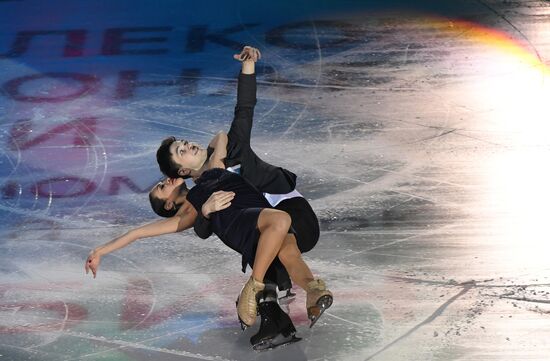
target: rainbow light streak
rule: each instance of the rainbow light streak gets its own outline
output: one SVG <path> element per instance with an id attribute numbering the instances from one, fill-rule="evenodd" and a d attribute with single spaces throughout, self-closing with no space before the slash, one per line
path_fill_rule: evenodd
<path id="1" fill-rule="evenodd" d="M 539 70 L 543 76 L 550 76 L 550 67 L 543 62 L 534 50 L 533 46 L 521 40 L 514 38 L 504 31 L 488 27 L 472 22 L 464 20 L 438 18 L 434 18 L 428 21 L 428 25 L 438 28 L 436 30 L 447 32 L 454 36 L 459 35 L 467 39 L 477 43 L 488 45 L 516 58 L 530 67 Z"/>

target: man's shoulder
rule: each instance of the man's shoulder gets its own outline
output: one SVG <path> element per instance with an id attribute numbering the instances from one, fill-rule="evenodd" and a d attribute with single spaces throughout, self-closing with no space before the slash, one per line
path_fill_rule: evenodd
<path id="1" fill-rule="evenodd" d="M 254 153 L 252 149 L 246 144 L 244 144 L 236 139 L 230 134 L 228 134 L 228 141 L 226 149 L 227 151 L 226 159 L 226 163 L 233 164 L 236 159 L 240 159 L 245 153 Z"/>

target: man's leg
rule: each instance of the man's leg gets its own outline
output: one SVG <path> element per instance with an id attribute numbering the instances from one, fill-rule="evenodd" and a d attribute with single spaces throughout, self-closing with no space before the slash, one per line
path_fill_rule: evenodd
<path id="1" fill-rule="evenodd" d="M 271 283 L 277 286 L 278 290 L 278 296 L 279 300 L 292 298 L 295 294 L 291 292 L 292 284 L 289 275 L 284 266 L 277 257 L 276 257 L 266 272 L 264 280 L 266 284 Z"/>
<path id="2" fill-rule="evenodd" d="M 290 318 L 280 307 L 277 301 L 277 294 L 274 285 L 266 285 L 265 289 L 258 294 L 258 306 L 261 319 L 261 324 L 257 333 L 249 339 L 255 350 L 263 350 L 277 347 L 301 340 L 295 336 L 296 330 Z"/>
<path id="3" fill-rule="evenodd" d="M 275 208 L 289 214 L 292 220 L 292 228 L 294 231 L 298 247 L 302 253 L 307 252 L 314 248 L 318 241 L 320 236 L 319 221 L 309 202 L 304 197 L 296 197 L 281 201 Z"/>

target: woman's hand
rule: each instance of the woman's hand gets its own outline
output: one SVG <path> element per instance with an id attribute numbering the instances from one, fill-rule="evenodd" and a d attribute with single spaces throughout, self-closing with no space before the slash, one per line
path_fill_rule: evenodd
<path id="1" fill-rule="evenodd" d="M 231 201 L 235 196 L 235 192 L 218 191 L 213 193 L 203 205 L 201 210 L 204 217 L 208 219 L 210 214 L 227 208 L 231 205 Z"/>
<path id="2" fill-rule="evenodd" d="M 91 269 L 92 275 L 93 273 L 93 278 L 96 278 L 96 276 L 100 261 L 101 257 L 97 251 L 93 250 L 88 256 L 88 257 L 85 264 L 85 269 L 87 275 Z"/>

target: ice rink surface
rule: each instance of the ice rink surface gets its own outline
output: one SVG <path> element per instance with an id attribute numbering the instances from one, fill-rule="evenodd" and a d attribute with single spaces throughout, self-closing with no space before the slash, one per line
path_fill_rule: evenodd
<path id="1" fill-rule="evenodd" d="M 414 3 L 390 1 L 97 1 L 1 0 L 0 11 L 0 360 L 263 360 L 550 360 L 550 246 L 548 211 L 550 200 L 550 3 L 546 1 L 424 1 Z M 288 307 L 302 341 L 281 349 L 257 354 L 248 343 L 258 326 L 241 333 L 233 302 L 248 276 L 240 272 L 240 257 L 214 237 L 200 241 L 191 231 L 143 240 L 103 258 L 96 280 L 84 274 L 83 263 L 90 250 L 137 225 L 157 219 L 148 206 L 147 191 L 161 176 L 155 161 L 155 150 L 164 136 L 175 135 L 206 144 L 218 130 L 228 130 L 236 99 L 236 79 L 240 66 L 231 56 L 247 43 L 261 49 L 264 57 L 258 65 L 258 96 L 252 140 L 254 149 L 263 158 L 298 174 L 298 189 L 308 198 L 319 217 L 322 231 L 318 246 L 304 256 L 315 273 L 326 280 L 335 296 L 334 304 L 313 329 L 308 328 L 303 290 Z"/>

